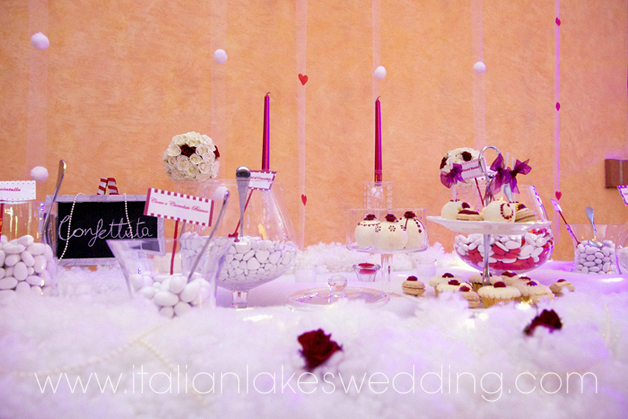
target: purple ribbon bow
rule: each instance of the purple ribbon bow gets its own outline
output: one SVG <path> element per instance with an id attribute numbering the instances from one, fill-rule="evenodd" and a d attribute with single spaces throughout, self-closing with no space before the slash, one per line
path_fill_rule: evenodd
<path id="1" fill-rule="evenodd" d="M 501 154 L 500 154 L 491 165 L 490 169 L 496 173 L 495 177 L 492 184 L 492 190 L 494 191 L 498 190 L 503 185 L 511 182 L 511 173 L 506 167 L 505 169 L 504 160 Z"/>
<path id="2" fill-rule="evenodd" d="M 531 167 L 528 165 L 529 159 L 524 162 L 517 160 L 514 169 L 510 171 L 509 175 L 510 177 L 510 181 L 511 190 L 516 193 L 520 193 L 519 192 L 517 185 L 516 175 L 520 173 L 520 174 L 525 175 L 531 171 Z"/>
<path id="3" fill-rule="evenodd" d="M 448 188 L 450 188 L 459 181 L 464 182 L 464 180 L 462 177 L 462 165 L 454 163 L 452 168 L 449 173 L 441 172 L 440 176 L 441 178 L 441 183 Z"/>

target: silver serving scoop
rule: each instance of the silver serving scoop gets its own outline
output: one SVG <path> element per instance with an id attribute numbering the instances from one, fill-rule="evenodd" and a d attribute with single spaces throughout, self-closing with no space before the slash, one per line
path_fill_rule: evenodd
<path id="1" fill-rule="evenodd" d="M 53 205 L 56 199 L 62 183 L 64 178 L 65 171 L 67 166 L 64 160 L 59 160 L 59 166 L 57 176 L 56 186 L 46 214 L 42 230 L 40 233 L 43 239 L 47 244 L 52 245 L 48 230 L 50 223 L 50 218 Z"/>
<path id="2" fill-rule="evenodd" d="M 240 212 L 239 237 L 243 237 L 244 219 L 243 221 L 244 215 L 251 173 L 249 169 L 244 166 L 242 166 L 236 169 L 236 176 L 237 186 L 239 198 Z"/>
<path id="3" fill-rule="evenodd" d="M 597 239 L 597 233 L 594 218 L 594 209 L 591 207 L 587 206 L 586 208 L 585 206 L 585 211 L 593 229 L 593 239 L 591 240 L 587 240 L 586 242 L 600 248 L 602 247 L 602 243 L 600 243 Z"/>

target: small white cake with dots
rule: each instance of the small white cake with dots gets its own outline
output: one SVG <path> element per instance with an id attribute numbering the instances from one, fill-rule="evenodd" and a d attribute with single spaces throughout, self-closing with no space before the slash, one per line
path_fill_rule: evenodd
<path id="1" fill-rule="evenodd" d="M 370 247 L 374 246 L 374 237 L 376 228 L 380 222 L 376 218 L 375 214 L 367 214 L 364 219 L 357 225 L 354 231 L 354 237 L 359 247 L 363 248 Z"/>
<path id="2" fill-rule="evenodd" d="M 382 250 L 400 250 L 406 247 L 408 240 L 408 235 L 402 223 L 392 214 L 388 214 L 382 222 L 376 227 L 374 237 L 374 243 L 376 247 Z"/>
<path id="3" fill-rule="evenodd" d="M 408 238 L 407 243 L 405 247 L 409 249 L 416 249 L 424 247 L 425 243 L 426 235 L 426 231 L 425 227 L 413 211 L 406 211 L 401 222 L 405 229 L 407 233 Z"/>

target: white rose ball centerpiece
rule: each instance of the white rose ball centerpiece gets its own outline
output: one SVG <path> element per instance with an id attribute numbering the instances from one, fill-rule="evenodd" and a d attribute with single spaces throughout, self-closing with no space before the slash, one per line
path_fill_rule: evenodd
<path id="1" fill-rule="evenodd" d="M 220 152 L 209 136 L 195 132 L 187 132 L 189 133 L 174 136 L 167 149 L 163 152 L 162 159 L 164 166 L 164 170 L 171 180 L 176 181 L 207 181 L 216 178 L 219 168 L 219 162 Z"/>

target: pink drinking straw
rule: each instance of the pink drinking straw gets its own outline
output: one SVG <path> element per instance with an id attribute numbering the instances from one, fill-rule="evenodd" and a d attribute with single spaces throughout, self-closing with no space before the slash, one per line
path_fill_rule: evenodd
<path id="1" fill-rule="evenodd" d="M 379 97 L 377 97 L 375 105 L 375 146 L 374 169 L 374 182 L 382 182 L 382 150 L 381 137 L 381 107 Z"/>
<path id="2" fill-rule="evenodd" d="M 262 162 L 262 170 L 266 171 L 269 170 L 269 165 L 270 155 L 269 144 L 270 134 L 269 127 L 270 123 L 269 106 L 269 93 L 266 93 L 264 100 L 264 112 L 263 135 L 263 139 Z"/>

